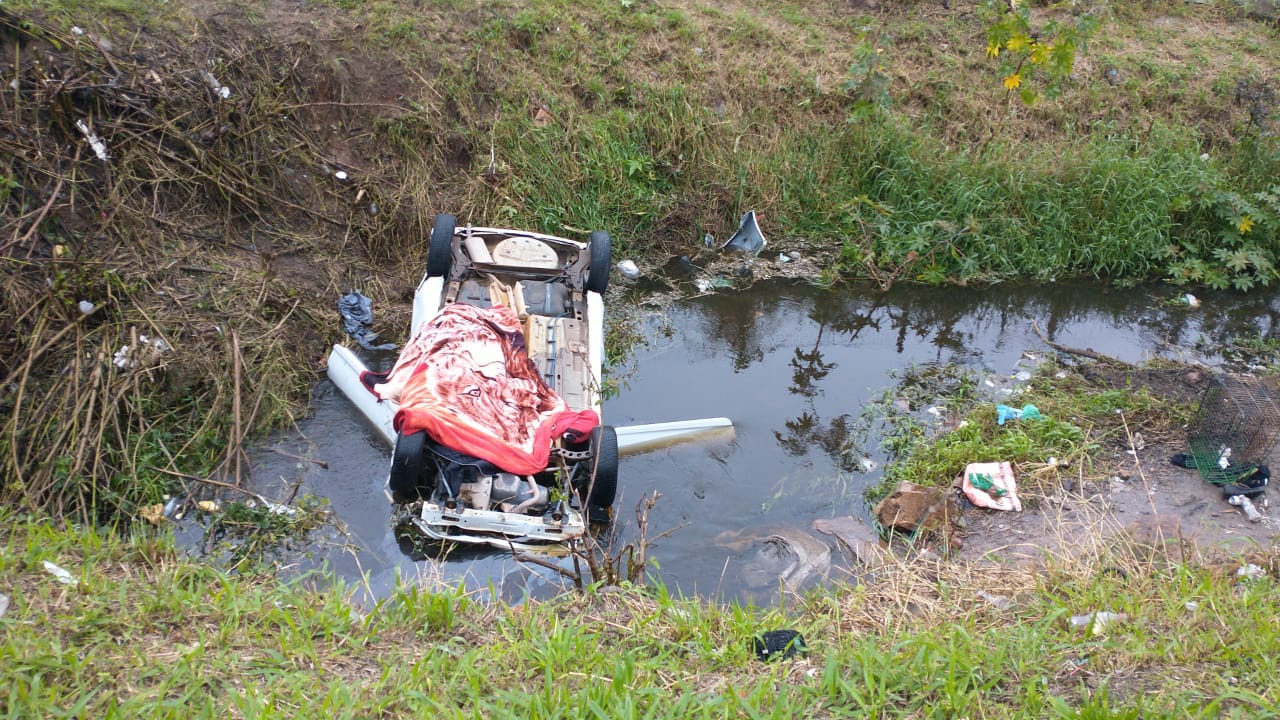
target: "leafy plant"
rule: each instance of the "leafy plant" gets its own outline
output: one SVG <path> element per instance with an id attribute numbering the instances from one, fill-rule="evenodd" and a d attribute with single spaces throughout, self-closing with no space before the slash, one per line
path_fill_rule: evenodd
<path id="1" fill-rule="evenodd" d="M 1088 40 L 1098 26 L 1097 18 L 1088 13 L 1082 13 L 1067 20 L 1050 19 L 1039 27 L 1033 25 L 1029 4 L 1015 0 L 989 0 L 985 7 L 988 25 L 986 51 L 987 57 L 997 60 L 1007 100 L 1016 91 L 1023 102 L 1030 105 L 1042 97 L 1056 97 L 1061 89 L 1061 83 L 1072 73 L 1077 53 L 1084 49 Z"/>

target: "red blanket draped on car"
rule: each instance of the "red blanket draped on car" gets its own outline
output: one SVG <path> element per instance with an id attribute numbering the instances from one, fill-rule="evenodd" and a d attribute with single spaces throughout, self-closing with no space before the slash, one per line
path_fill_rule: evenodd
<path id="1" fill-rule="evenodd" d="M 547 386 L 527 354 L 518 318 L 513 310 L 501 306 L 485 309 L 463 304 L 450 304 L 419 328 L 403 350 L 386 382 L 373 387 L 379 397 L 400 402 L 393 424 L 402 435 L 424 430 L 436 441 L 452 449 L 489 461 L 506 472 L 526 475 L 546 469 L 552 440 L 563 435 L 583 439 L 600 421 L 594 410 L 570 411 L 563 399 Z"/>

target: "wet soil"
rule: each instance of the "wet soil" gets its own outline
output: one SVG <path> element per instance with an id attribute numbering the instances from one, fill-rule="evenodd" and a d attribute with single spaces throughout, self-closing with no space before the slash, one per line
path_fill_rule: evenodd
<path id="1" fill-rule="evenodd" d="M 1273 546 L 1280 538 L 1280 526 L 1266 507 L 1266 494 L 1257 502 L 1264 519 L 1252 523 L 1241 508 L 1226 503 L 1221 488 L 1204 479 L 1199 472 L 1176 465 L 1169 460 L 1175 454 L 1188 452 L 1184 432 L 1155 432 L 1136 423 L 1128 434 L 1102 446 L 1087 474 L 1081 470 L 1077 478 L 1049 491 L 1033 489 L 1023 494 L 1024 512 L 1012 513 L 974 509 L 966 511 L 960 558 L 1022 565 L 1097 553 L 1129 552 L 1199 562 L 1238 557 L 1253 549 Z M 1184 403 L 1196 403 L 1210 381 L 1206 368 L 1191 366 L 1151 368 L 1090 364 L 1079 369 L 1100 390 L 1122 387 L 1149 390 L 1153 396 Z M 1273 467 L 1276 458 L 1269 456 L 1261 459 Z"/>

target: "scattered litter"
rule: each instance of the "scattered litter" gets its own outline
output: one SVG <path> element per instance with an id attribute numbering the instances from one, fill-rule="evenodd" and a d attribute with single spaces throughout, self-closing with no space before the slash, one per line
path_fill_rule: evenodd
<path id="1" fill-rule="evenodd" d="M 334 175 L 336 179 L 340 181 L 344 181 L 348 179 L 348 175 L 345 171 L 339 170 Z"/>
<path id="2" fill-rule="evenodd" d="M 0 593 L 0 617 L 3 617 L 5 615 L 10 604 L 10 600 L 8 596 L 4 594 Z"/>
<path id="3" fill-rule="evenodd" d="M 1184 603 L 1185 609 L 1189 611 L 1193 611 L 1197 610 L 1199 606 L 1197 601 L 1188 601 Z"/>
<path id="4" fill-rule="evenodd" d="M 1178 302 L 1192 308 L 1200 308 L 1201 302 L 1194 294 L 1186 293 L 1179 298 Z"/>
<path id="5" fill-rule="evenodd" d="M 1065 371 L 1060 371 L 1054 374 L 1055 379 L 1059 379 L 1060 380 L 1065 379 L 1069 374 Z"/>
<path id="6" fill-rule="evenodd" d="M 1202 153 L 1199 157 L 1201 161 L 1206 161 L 1206 162 L 1210 159 L 1210 155 L 1207 153 Z"/>
<path id="7" fill-rule="evenodd" d="M 86 138 L 98 159 L 104 162 L 110 161 L 110 157 L 105 144 L 83 119 L 76 119 L 76 126 Z"/>
<path id="8" fill-rule="evenodd" d="M 87 300 L 81 300 L 78 304 L 78 308 L 82 315 L 87 315 L 93 312 L 96 307 L 95 304 Z"/>
<path id="9" fill-rule="evenodd" d="M 229 88 L 221 84 L 213 74 L 207 71 L 201 71 L 200 76 L 211 89 L 215 95 L 222 99 L 226 99 L 230 97 L 231 92 Z"/>
<path id="10" fill-rule="evenodd" d="M 802 656 L 807 655 L 808 649 L 802 636 L 799 632 L 792 630 L 775 630 L 763 633 L 760 637 L 753 638 L 752 643 L 755 654 L 759 660 L 767 662 L 778 658 L 789 659 L 793 658 L 798 654 Z"/>
<path id="11" fill-rule="evenodd" d="M 999 610 L 1007 610 L 1013 605 L 1012 601 L 1008 596 L 992 594 L 984 590 L 980 590 L 977 594 L 979 598 L 987 602 Z"/>
<path id="12" fill-rule="evenodd" d="M 1007 420 L 1037 420 L 1044 418 L 1036 406 L 1031 404 L 1025 405 L 1020 409 L 1000 404 L 997 407 L 997 421 L 998 425 L 1004 425 Z"/>
<path id="13" fill-rule="evenodd" d="M 722 248 L 757 256 L 766 246 L 766 241 L 758 225 L 754 211 L 749 211 L 742 216 L 738 230 L 732 235 Z"/>
<path id="14" fill-rule="evenodd" d="M 112 363 L 121 370 L 131 370 L 141 365 L 147 363 L 172 349 L 163 339 L 158 337 L 153 339 L 146 335 L 138 335 L 136 345 L 124 345 L 113 354 Z"/>
<path id="15" fill-rule="evenodd" d="M 780 253 L 778 257 L 778 264 L 785 264 L 791 262 L 792 258 L 785 253 Z"/>
<path id="16" fill-rule="evenodd" d="M 358 291 L 354 291 L 342 297 L 338 303 L 338 309 L 343 319 L 345 332 L 351 337 L 362 347 L 369 350 L 385 350 L 390 351 L 398 349 L 395 343 L 373 344 L 378 337 L 372 330 L 372 309 L 371 300 Z"/>
<path id="17" fill-rule="evenodd" d="M 165 519 L 164 510 L 165 506 L 162 502 L 142 507 L 139 511 L 139 517 L 153 525 L 160 525 Z"/>
<path id="18" fill-rule="evenodd" d="M 70 30 L 73 35 L 82 36 L 86 33 L 83 29 L 77 26 L 72 26 Z"/>
<path id="19" fill-rule="evenodd" d="M 704 246 L 710 248 L 714 246 L 714 241 L 715 239 L 713 235 L 709 233 L 706 233 L 703 238 Z"/>
<path id="20" fill-rule="evenodd" d="M 178 510 L 181 504 L 181 499 L 177 497 L 166 498 L 166 501 L 163 506 L 162 513 L 164 517 L 169 518 L 173 517 Z"/>
<path id="21" fill-rule="evenodd" d="M 59 581 L 64 584 L 74 584 L 75 580 L 71 573 L 56 564 L 46 560 L 43 564 L 45 570 L 52 575 Z"/>
<path id="22" fill-rule="evenodd" d="M 640 270 L 634 261 L 628 259 L 619 262 L 617 266 L 620 273 L 626 278 L 631 279 L 636 279 L 641 275 Z"/>
<path id="23" fill-rule="evenodd" d="M 1143 436 L 1139 431 L 1132 434 L 1132 441 L 1133 449 L 1139 451 L 1144 450 L 1146 446 L 1145 440 Z"/>
<path id="24" fill-rule="evenodd" d="M 1031 373 L 1027 371 L 1018 371 L 1014 376 L 1015 379 L 1020 382 L 1025 382 L 1029 381 L 1032 377 Z"/>
<path id="25" fill-rule="evenodd" d="M 1253 563 L 1249 563 L 1239 568 L 1236 573 L 1236 577 L 1247 580 L 1255 580 L 1260 579 L 1266 576 L 1266 571 L 1261 567 Z"/>
<path id="26" fill-rule="evenodd" d="M 1022 511 L 1022 506 L 1017 494 L 1017 486 L 1011 462 L 996 462 L 971 463 L 966 466 L 961 486 L 963 493 L 975 506 L 1005 511 Z"/>
<path id="27" fill-rule="evenodd" d="M 1258 522 L 1262 520 L 1263 516 L 1257 509 L 1249 498 L 1244 495 L 1235 495 L 1228 498 L 1227 502 L 1232 505 L 1240 507 L 1251 522 Z"/>
<path id="28" fill-rule="evenodd" d="M 211 500 L 203 500 L 196 503 L 197 509 L 202 512 L 211 514 L 221 512 L 221 507 L 217 501 Z"/>
<path id="29" fill-rule="evenodd" d="M 539 107 L 535 112 L 532 121 L 535 127 L 544 127 L 550 124 L 553 118 L 552 114 L 544 107 Z"/>
<path id="30" fill-rule="evenodd" d="M 708 293 L 718 289 L 730 289 L 733 285 L 730 280 L 723 278 L 718 278 L 710 279 L 700 278 L 695 281 L 695 285 L 700 293 Z"/>
<path id="31" fill-rule="evenodd" d="M 1069 625 L 1074 629 L 1084 630 L 1093 635 L 1102 634 L 1108 625 L 1126 621 L 1128 617 L 1124 614 L 1106 611 L 1098 611 L 1080 615 L 1072 616 L 1069 621 Z"/>
<path id="32" fill-rule="evenodd" d="M 867 473 L 873 472 L 878 466 L 876 462 L 869 457 L 863 457 L 859 459 L 859 467 L 862 472 Z"/>

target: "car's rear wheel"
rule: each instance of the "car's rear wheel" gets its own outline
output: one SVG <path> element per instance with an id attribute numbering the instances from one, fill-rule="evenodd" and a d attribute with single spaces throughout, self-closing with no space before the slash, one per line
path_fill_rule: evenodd
<path id="1" fill-rule="evenodd" d="M 591 475 L 588 481 L 590 490 L 587 500 L 587 510 L 590 522 L 610 522 L 612 515 L 612 507 L 616 499 L 619 461 L 618 442 L 615 429 L 610 426 L 599 426 L 592 431 L 591 441 L 592 453 Z"/>
<path id="2" fill-rule="evenodd" d="M 408 503 L 421 499 L 425 490 L 422 480 L 424 463 L 427 462 L 424 452 L 427 434 L 423 430 L 407 435 L 398 434 L 393 452 L 389 478 L 389 485 L 394 501 L 398 503 Z"/>
<path id="3" fill-rule="evenodd" d="M 606 231 L 593 231 L 589 237 L 590 266 L 586 283 L 587 290 L 603 294 L 607 289 L 611 267 L 611 239 Z"/>
<path id="4" fill-rule="evenodd" d="M 427 276 L 432 277 L 444 277 L 449 274 L 452 263 L 452 243 L 456 228 L 456 217 L 449 214 L 439 214 L 435 218 L 430 238 L 427 262 Z"/>

